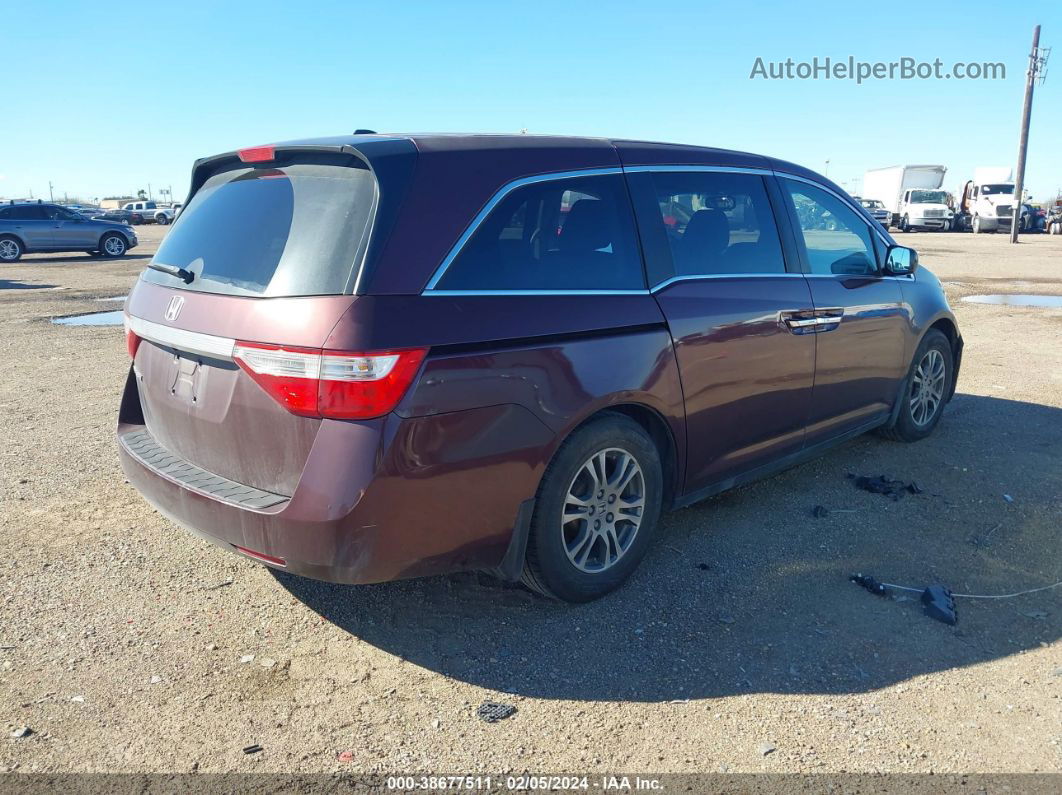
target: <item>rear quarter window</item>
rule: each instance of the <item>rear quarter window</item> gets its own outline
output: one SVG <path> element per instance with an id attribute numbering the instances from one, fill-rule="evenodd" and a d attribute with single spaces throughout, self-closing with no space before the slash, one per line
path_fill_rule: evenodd
<path id="1" fill-rule="evenodd" d="M 449 265 L 433 289 L 466 291 L 569 290 L 614 290 L 645 289 L 645 281 L 630 204 L 623 178 L 619 174 L 551 179 L 519 187 L 506 194 L 477 228 Z"/>
<path id="2" fill-rule="evenodd" d="M 155 262 L 184 268 L 196 274 L 191 284 L 155 270 L 144 271 L 143 280 L 194 291 L 264 297 L 340 294 L 348 291 L 369 227 L 376 196 L 376 183 L 370 171 L 362 167 L 299 163 L 275 168 L 239 168 L 218 173 L 208 179 L 183 210 L 153 258 Z"/>

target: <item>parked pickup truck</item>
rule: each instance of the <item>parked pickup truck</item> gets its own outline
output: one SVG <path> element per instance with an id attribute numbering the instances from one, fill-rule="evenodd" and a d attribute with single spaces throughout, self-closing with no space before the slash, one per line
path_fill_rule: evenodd
<path id="1" fill-rule="evenodd" d="M 135 201 L 124 204 L 121 209 L 130 212 L 131 223 L 135 225 L 153 222 L 162 225 L 171 223 L 175 217 L 175 212 L 172 208 L 160 206 L 155 201 Z"/>

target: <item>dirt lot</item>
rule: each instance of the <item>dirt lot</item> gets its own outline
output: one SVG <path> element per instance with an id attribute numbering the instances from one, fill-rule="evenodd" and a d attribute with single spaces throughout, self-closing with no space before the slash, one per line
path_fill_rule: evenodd
<path id="1" fill-rule="evenodd" d="M 907 585 L 942 582 L 961 592 L 997 595 L 1062 580 L 1062 311 L 960 303 L 975 293 L 1062 293 L 1062 237 L 1028 236 L 1015 248 L 1002 235 L 914 234 L 903 236 L 944 281 L 967 343 L 957 396 L 932 439 L 909 446 L 863 437 L 810 464 L 669 516 L 664 536 L 627 587 L 599 603 L 574 607 L 551 603 L 474 574 L 367 587 L 339 587 L 283 576 L 198 541 L 161 518 L 122 480 L 111 432 L 128 363 L 120 329 L 56 327 L 51 317 L 121 307 L 99 299 L 124 295 L 166 228 L 141 227 L 141 246 L 121 261 L 98 261 L 82 255 L 36 255 L 0 270 L 0 406 L 4 418 L 0 505 L 0 728 L 0 771 L 300 771 L 477 772 L 892 771 L 915 772 L 1062 771 L 1062 588 L 1005 600 L 960 601 L 956 628 L 925 618 L 917 601 L 878 599 L 846 581 L 855 570 Z M 894 502 L 853 488 L 846 473 L 914 478 L 926 492 Z M 517 714 L 495 725 L 478 721 L 474 711 L 485 698 L 516 704 Z M 815 504 L 855 511 L 812 517 Z M 240 751 L 254 742 L 265 750 L 251 756 Z"/>

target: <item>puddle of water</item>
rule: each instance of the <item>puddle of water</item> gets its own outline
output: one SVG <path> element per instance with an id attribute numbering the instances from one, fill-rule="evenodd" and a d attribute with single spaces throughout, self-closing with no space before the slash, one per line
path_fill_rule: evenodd
<path id="1" fill-rule="evenodd" d="M 986 304 L 1030 307 L 1047 308 L 1062 308 L 1062 296 L 1052 295 L 1006 294 L 999 294 L 995 295 L 978 295 L 968 296 L 960 299 L 964 302 Z"/>
<path id="2" fill-rule="evenodd" d="M 78 326 L 96 326 L 119 325 L 123 324 L 123 313 L 120 309 L 116 311 L 99 312 L 51 319 L 53 323 L 61 325 Z"/>

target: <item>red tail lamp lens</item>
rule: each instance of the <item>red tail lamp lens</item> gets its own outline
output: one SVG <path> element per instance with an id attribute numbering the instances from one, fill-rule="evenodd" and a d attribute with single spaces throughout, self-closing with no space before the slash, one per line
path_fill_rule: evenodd
<path id="1" fill-rule="evenodd" d="M 136 353 L 142 339 L 130 329 L 127 323 L 125 325 L 125 335 L 127 351 L 132 359 L 135 359 Z"/>
<path id="2" fill-rule="evenodd" d="M 275 156 L 275 147 L 270 145 L 242 149 L 237 151 L 238 156 L 242 162 L 254 163 L 261 162 L 268 162 L 274 160 Z"/>
<path id="3" fill-rule="evenodd" d="M 368 419 L 385 415 L 393 410 L 411 385 L 427 352 L 426 348 L 361 353 L 317 350 L 237 341 L 233 355 L 236 362 L 262 388 L 290 412 L 300 416 L 345 419 Z"/>

